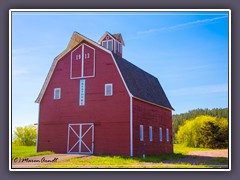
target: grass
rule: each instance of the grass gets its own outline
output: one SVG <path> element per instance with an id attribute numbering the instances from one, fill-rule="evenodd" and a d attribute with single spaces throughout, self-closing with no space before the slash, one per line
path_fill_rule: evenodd
<path id="1" fill-rule="evenodd" d="M 187 155 L 189 152 L 194 151 L 207 151 L 212 150 L 214 149 L 206 148 L 197 148 L 187 147 L 182 144 L 174 144 L 174 153 L 179 153 L 185 155 Z"/>
<path id="2" fill-rule="evenodd" d="M 220 157 L 216 158 L 214 158 L 207 162 L 203 163 L 205 165 L 215 165 L 224 164 L 228 164 L 228 158 Z"/>
<path id="3" fill-rule="evenodd" d="M 107 156 L 94 156 L 92 155 L 91 157 L 87 157 L 77 158 L 68 159 L 55 163 L 50 164 L 52 165 L 44 165 L 40 167 L 43 168 L 206 168 L 209 166 L 207 165 L 192 165 L 188 163 L 174 164 L 164 164 L 161 162 L 156 162 L 156 159 L 154 159 L 152 163 L 149 158 L 144 160 L 141 158 L 134 158 L 118 156 L 111 156 L 113 157 Z M 151 159 L 155 158 L 153 156 L 152 155 Z"/>
<path id="4" fill-rule="evenodd" d="M 53 154 L 55 153 L 51 151 L 37 152 L 36 151 L 36 146 L 22 146 L 12 145 L 12 159 L 18 158 L 22 158 L 34 156 L 43 155 L 49 154 Z"/>
<path id="5" fill-rule="evenodd" d="M 215 165 L 214 168 L 220 168 L 221 168 L 221 164 L 228 164 L 228 158 L 214 158 L 209 161 L 196 165 L 188 163 L 178 163 L 178 160 L 187 157 L 187 154 L 192 151 L 200 151 L 213 150 L 206 148 L 191 148 L 183 146 L 184 145 L 174 144 L 174 153 L 171 154 L 146 156 L 146 158 L 138 157 L 111 156 L 98 155 L 84 156 L 80 158 L 75 158 L 67 159 L 53 163 L 49 165 L 43 165 L 39 168 L 185 168 L 213 168 L 211 165 Z M 21 158 L 49 154 L 53 154 L 53 152 L 49 151 L 42 152 L 36 153 L 36 146 L 20 146 L 12 145 L 12 159 L 17 158 Z M 192 156 L 193 159 L 197 159 L 202 157 Z"/>

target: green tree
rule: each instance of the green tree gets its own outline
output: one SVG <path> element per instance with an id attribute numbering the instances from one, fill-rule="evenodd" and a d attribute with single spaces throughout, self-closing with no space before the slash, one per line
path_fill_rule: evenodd
<path id="1" fill-rule="evenodd" d="M 181 143 L 187 145 L 185 146 L 194 147 L 217 148 L 226 148 L 228 145 L 228 122 L 227 120 L 222 118 L 223 119 L 218 120 L 217 117 L 205 116 L 199 116 L 195 118 L 194 119 L 185 121 L 183 125 L 179 127 L 179 129 L 175 137 L 177 143 Z"/>
<path id="2" fill-rule="evenodd" d="M 218 121 L 219 120 L 222 118 L 228 119 L 228 108 L 219 108 L 209 109 L 205 108 L 207 109 L 197 109 L 191 110 L 186 113 L 176 114 L 178 115 L 173 115 L 173 132 L 174 138 L 175 140 L 175 135 L 178 131 L 180 126 L 184 124 L 184 122 L 188 120 L 193 119 L 199 116 L 209 116 L 216 117 Z"/>
<path id="3" fill-rule="evenodd" d="M 217 126 L 216 122 L 212 121 L 207 121 L 203 123 L 200 130 L 201 140 L 200 147 L 209 148 L 217 148 L 218 146 L 217 138 L 219 129 L 220 129 L 218 125 Z"/>
<path id="4" fill-rule="evenodd" d="M 36 145 L 37 130 L 36 126 L 32 125 L 27 125 L 29 126 L 20 127 L 16 127 L 16 131 L 15 129 L 14 133 L 16 136 L 17 137 L 13 139 L 13 143 L 17 145 L 29 146 Z"/>

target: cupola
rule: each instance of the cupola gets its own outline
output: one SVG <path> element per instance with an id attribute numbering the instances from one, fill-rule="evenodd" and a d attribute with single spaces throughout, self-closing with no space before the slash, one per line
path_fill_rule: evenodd
<path id="1" fill-rule="evenodd" d="M 107 32 L 100 38 L 101 39 L 97 42 L 107 49 L 111 51 L 121 57 L 122 57 L 122 46 L 125 46 L 124 42 L 120 33 L 112 34 L 111 34 L 108 32 Z"/>

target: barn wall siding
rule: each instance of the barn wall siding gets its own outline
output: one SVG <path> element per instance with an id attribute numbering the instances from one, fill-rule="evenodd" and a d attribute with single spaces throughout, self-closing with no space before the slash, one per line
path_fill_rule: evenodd
<path id="1" fill-rule="evenodd" d="M 172 111 L 167 109 L 163 108 L 141 101 L 137 99 L 133 98 L 133 144 L 134 156 L 141 156 L 144 152 L 146 155 L 155 154 L 164 154 L 171 153 L 173 152 L 172 135 Z M 144 129 L 144 141 L 140 141 L 140 125 L 143 125 Z M 149 141 L 149 126 L 152 126 L 153 137 L 153 141 Z M 161 127 L 163 131 L 162 132 L 163 135 L 162 142 L 160 142 L 159 135 L 159 128 Z M 166 141 L 166 128 L 170 129 L 169 130 L 169 142 Z"/>
<path id="2" fill-rule="evenodd" d="M 130 121 L 130 108 L 129 97 L 121 78 L 113 61 L 111 55 L 96 47 L 86 42 L 85 43 L 96 49 L 96 73 L 94 78 L 86 78 L 86 106 L 79 106 L 79 83 L 80 79 L 74 79 L 70 80 L 70 71 L 71 51 L 64 56 L 57 64 L 40 104 L 40 117 L 38 144 L 38 151 L 48 150 L 52 150 L 57 153 L 67 153 L 68 123 L 85 123 L 89 122 L 95 124 L 94 131 L 95 142 L 94 147 L 94 153 L 118 154 L 129 155 L 130 151 L 130 139 L 129 141 L 130 131 L 129 127 Z M 104 96 L 104 86 L 108 83 L 113 83 L 113 96 Z M 61 88 L 61 100 L 54 100 L 53 97 L 54 88 Z"/>

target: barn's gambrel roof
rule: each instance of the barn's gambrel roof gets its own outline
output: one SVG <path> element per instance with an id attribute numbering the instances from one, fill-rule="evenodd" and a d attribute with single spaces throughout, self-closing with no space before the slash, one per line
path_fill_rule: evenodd
<path id="1" fill-rule="evenodd" d="M 157 78 L 141 69 L 123 58 L 113 53 L 113 55 L 119 68 L 129 90 L 133 96 L 152 103 L 165 107 L 169 109 L 174 110 L 171 105 L 166 95 Z"/>
<path id="2" fill-rule="evenodd" d="M 66 49 L 59 55 L 55 58 L 41 90 L 40 93 L 35 102 L 40 103 L 43 96 L 50 80 L 57 63 L 60 59 L 70 51 L 78 44 L 84 40 L 88 42 L 93 44 L 103 50 L 111 54 L 119 70 L 120 75 L 123 79 L 128 92 L 134 97 L 147 102 L 172 110 L 174 110 L 171 105 L 168 99 L 157 78 L 146 72 L 129 62 L 123 58 L 113 53 L 94 41 L 76 32 L 74 32 L 68 45 Z"/>

